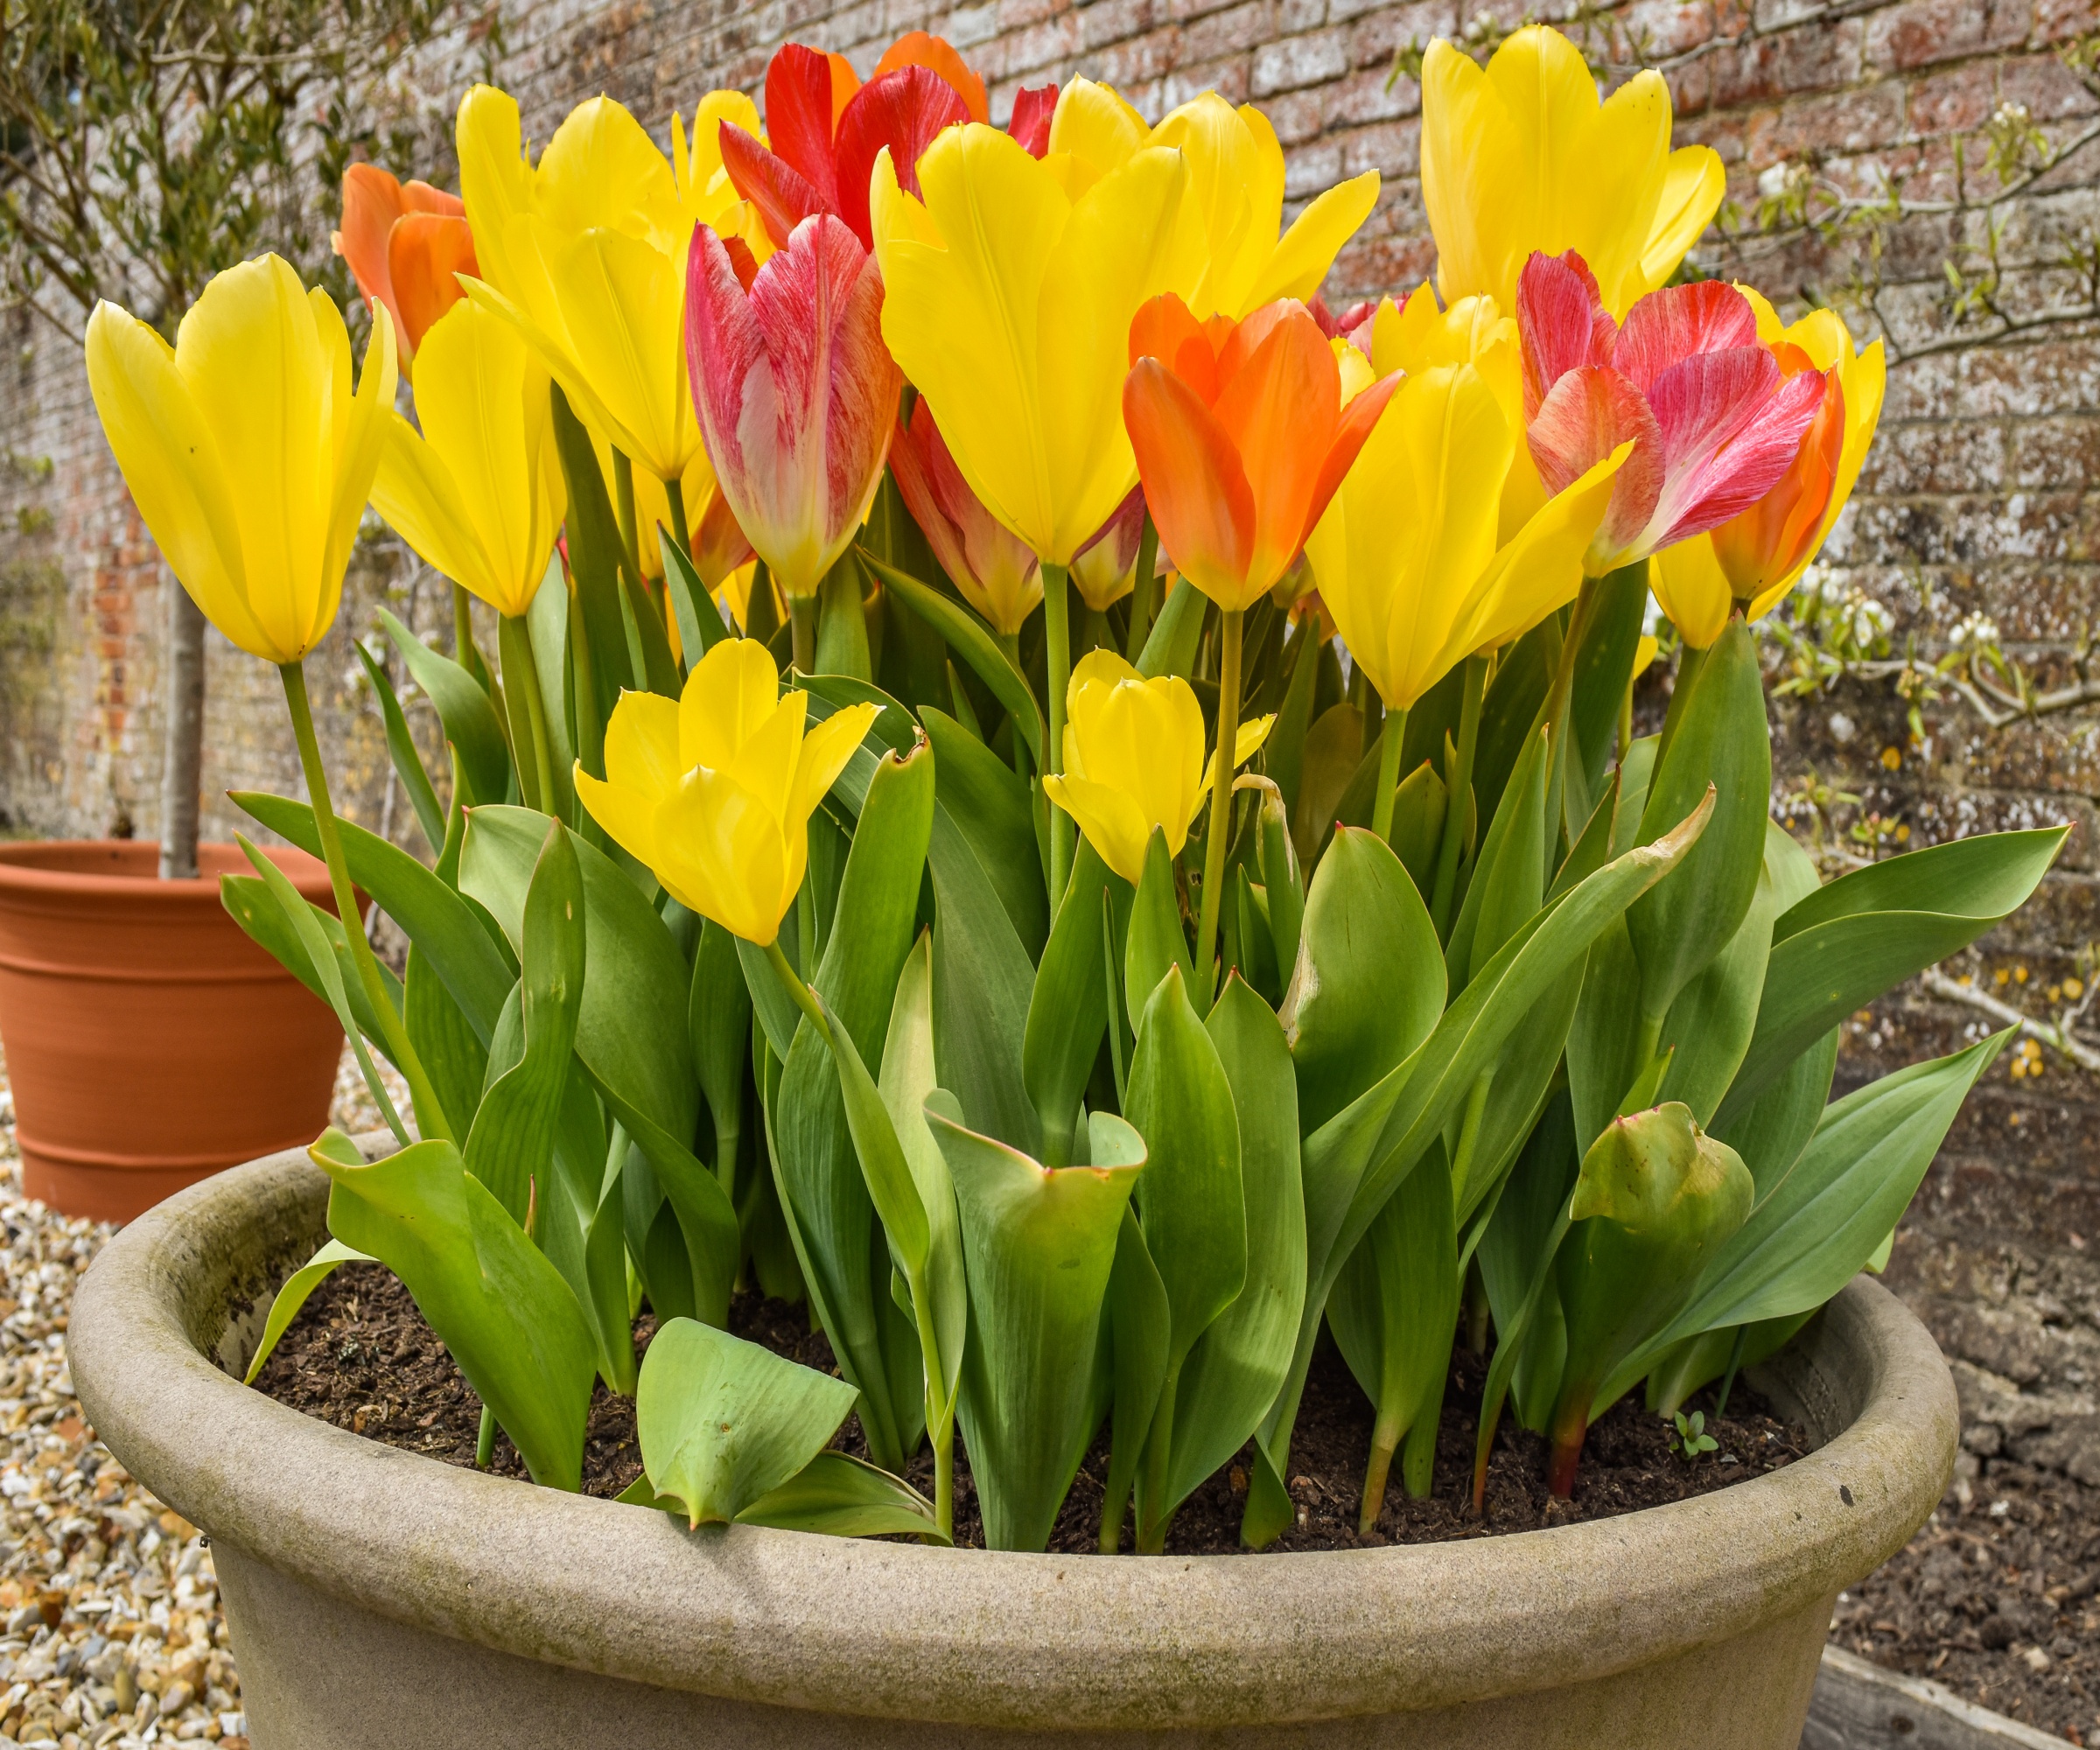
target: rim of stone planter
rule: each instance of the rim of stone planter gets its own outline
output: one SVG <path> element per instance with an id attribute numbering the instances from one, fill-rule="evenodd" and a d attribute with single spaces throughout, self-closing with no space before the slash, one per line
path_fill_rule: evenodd
<path id="1" fill-rule="evenodd" d="M 1889 1292 L 1859 1278 L 1760 1383 L 1828 1441 L 1786 1468 L 1718 1492 L 1616 1518 L 1473 1541 L 1311 1553 L 1154 1558 L 957 1551 L 740 1527 L 687 1530 L 667 1515 L 478 1474 L 356 1437 L 247 1389 L 228 1371 L 249 1353 L 270 1293 L 322 1234 L 327 1180 L 296 1150 L 228 1171 L 152 1209 L 108 1243 L 77 1292 L 67 1339 L 74 1383 L 96 1432 L 136 1478 L 207 1533 L 317 1588 L 410 1626 L 538 1660 L 664 1687 L 824 1712 L 1012 1727 L 1220 1727 L 1438 1707 L 1609 1675 L 1739 1637 L 1831 1598 L 1899 1549 L 1936 1504 L 1950 1474 L 1959 1419 L 1951 1378 L 1931 1338 Z"/>

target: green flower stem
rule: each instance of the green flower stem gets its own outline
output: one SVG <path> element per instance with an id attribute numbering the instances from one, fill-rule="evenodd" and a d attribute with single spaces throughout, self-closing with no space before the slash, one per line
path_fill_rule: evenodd
<path id="1" fill-rule="evenodd" d="M 690 536 L 682 480 L 669 480 L 664 482 L 668 500 L 671 536 L 690 560 L 691 554 Z"/>
<path id="2" fill-rule="evenodd" d="M 1136 663 L 1144 648 L 1159 605 L 1156 598 L 1158 534 L 1148 510 L 1144 517 L 1135 570 L 1126 654 L 1130 662 Z"/>
<path id="3" fill-rule="evenodd" d="M 1463 847 L 1488 664 L 1487 657 L 1476 654 L 1466 659 L 1460 730 L 1450 780 L 1431 907 L 1432 917 L 1440 936 L 1447 935 L 1461 850 Z"/>
<path id="4" fill-rule="evenodd" d="M 954 1431 L 952 1418 L 948 1432 L 934 1447 L 935 1467 L 935 1493 L 934 1504 L 936 1524 L 942 1534 L 952 1539 L 954 1490 Z"/>
<path id="5" fill-rule="evenodd" d="M 351 962 L 382 1031 L 381 1044 L 408 1084 L 423 1136 L 456 1142 L 449 1120 L 382 984 L 372 950 L 362 929 L 316 734 L 301 660 L 280 666 L 280 669 L 317 830 Z"/>
<path id="6" fill-rule="evenodd" d="M 480 1410 L 474 1464 L 477 1469 L 487 1470 L 493 1457 L 493 1447 L 497 1426 L 494 1412 L 485 1403 Z"/>
<path id="7" fill-rule="evenodd" d="M 1717 1425 L 1725 1415 L 1734 1382 L 1743 1359 L 1749 1326 L 1746 1324 L 1737 1326 L 1732 1345 L 1730 1355 L 1717 1396 L 1713 1421 Z"/>
<path id="8" fill-rule="evenodd" d="M 1138 1509 L 1135 1528 L 1135 1552 L 1141 1555 L 1161 1555 L 1172 1515 L 1160 1510 L 1166 1492 L 1180 1368 L 1179 1364 L 1171 1366 L 1163 1382 L 1144 1456 L 1144 1487 L 1138 1491 Z"/>
<path id="9" fill-rule="evenodd" d="M 616 448 L 612 451 L 618 519 L 623 550 L 629 577 L 639 584 L 643 575 L 640 562 L 637 515 L 632 459 Z"/>
<path id="10" fill-rule="evenodd" d="M 1379 770 L 1374 802 L 1372 828 L 1378 838 L 1390 843 L 1405 733 L 1407 709 L 1388 709 L 1383 717 L 1381 730 Z"/>
<path id="11" fill-rule="evenodd" d="M 1233 778 L 1241 704 L 1243 609 L 1222 612 L 1222 640 L 1216 742 L 1210 801 L 1210 816 L 1199 916 L 1196 975 L 1207 1000 L 1214 985 L 1213 963 L 1234 806 Z M 1386 822 L 1390 828 L 1390 798 L 1386 802 Z"/>
<path id="12" fill-rule="evenodd" d="M 1042 562 L 1048 699 L 1048 743 L 1044 750 L 1046 773 L 1062 773 L 1064 730 L 1070 668 L 1070 628 L 1067 567 Z M 1072 822 L 1060 808 L 1050 810 L 1050 910 L 1054 917 L 1062 899 L 1073 858 Z"/>
<path id="13" fill-rule="evenodd" d="M 819 602 L 816 595 L 804 596 L 790 594 L 788 598 L 792 626 L 791 663 L 795 671 L 806 675 L 814 673 Z"/>
<path id="14" fill-rule="evenodd" d="M 454 582 L 452 585 L 455 642 L 454 660 L 462 667 L 472 672 L 472 633 L 471 607 L 472 598 L 464 585 Z"/>
<path id="15" fill-rule="evenodd" d="M 830 1026 L 822 1007 L 780 948 L 776 933 L 774 939 L 766 945 L 764 951 L 783 987 L 816 1031 L 818 1037 L 829 1048 L 831 1044 Z"/>
<path id="16" fill-rule="evenodd" d="M 553 815 L 556 790 L 553 778 L 551 746 L 529 622 L 526 616 L 506 617 L 501 620 L 500 637 L 507 701 L 517 699 L 522 690 L 530 745 L 531 769 L 536 794 L 527 801 L 542 812 Z M 522 772 L 526 750 L 518 749 L 519 765 Z"/>
<path id="17" fill-rule="evenodd" d="M 1698 676 L 1710 652 L 1687 644 L 1682 649 L 1671 696 L 1656 750 L 1653 770 L 1658 773 L 1688 704 Z"/>

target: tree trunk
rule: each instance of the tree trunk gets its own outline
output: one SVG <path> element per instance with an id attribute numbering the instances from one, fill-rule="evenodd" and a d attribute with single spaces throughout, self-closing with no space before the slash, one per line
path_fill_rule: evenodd
<path id="1" fill-rule="evenodd" d="M 171 576 L 167 582 L 170 608 L 166 675 L 167 715 L 161 815 L 163 824 L 159 868 L 160 878 L 196 878 L 204 696 L 204 649 L 205 618 L 181 584 Z"/>

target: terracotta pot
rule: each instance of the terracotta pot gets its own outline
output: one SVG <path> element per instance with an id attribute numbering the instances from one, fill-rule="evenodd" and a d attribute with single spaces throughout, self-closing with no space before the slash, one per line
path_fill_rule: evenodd
<path id="1" fill-rule="evenodd" d="M 74 1299 L 66 1341 L 74 1379 L 92 1425 L 133 1475 L 211 1536 L 255 1750 L 1796 1750 L 1835 1597 L 1900 1547 L 1936 1504 L 1952 1468 L 1959 1419 L 1951 1379 L 1928 1334 L 1890 1293 L 1861 1278 L 1755 1378 L 1824 1445 L 1789 1466 L 1732 1488 L 1620 1517 L 1500 1537 L 1404 1547 L 1189 1558 L 983 1553 L 740 1527 L 687 1529 L 668 1515 L 492 1477 L 383 1446 L 301 1414 L 238 1383 L 275 1288 L 322 1239 L 328 1180 L 300 1155 L 281 1155 L 195 1187 L 125 1230 L 99 1255 Z"/>
<path id="2" fill-rule="evenodd" d="M 220 905 L 219 875 L 253 872 L 236 845 L 200 844 L 198 880 L 158 880 L 158 846 L 139 841 L 0 844 L 0 1049 L 5 1052 L 27 1194 L 70 1214 L 126 1221 L 181 1188 L 238 1161 L 311 1140 L 326 1124 L 343 1036 L 332 1012 L 243 933 Z M 325 864 L 295 849 L 269 853 L 307 899 L 334 910 Z"/>

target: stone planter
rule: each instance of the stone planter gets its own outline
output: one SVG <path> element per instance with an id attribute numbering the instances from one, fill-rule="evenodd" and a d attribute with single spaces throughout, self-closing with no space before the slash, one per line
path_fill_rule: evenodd
<path id="1" fill-rule="evenodd" d="M 1859 1280 L 1759 1383 L 1828 1443 L 1788 1469 L 1729 1490 L 1626 1517 L 1490 1540 L 1327 1553 L 1171 1559 L 988 1554 L 739 1528 L 690 1533 L 665 1516 L 480 1475 L 368 1442 L 244 1390 L 229 1374 L 250 1350 L 269 1293 L 322 1236 L 326 1180 L 290 1152 L 230 1172 L 156 1208 L 107 1246 L 78 1292 L 68 1336 L 74 1378 L 96 1431 L 135 1475 L 211 1535 L 256 1750 L 518 1750 L 691 1746 L 1519 1746 L 1528 1750 L 1795 1750 L 1836 1594 L 1897 1550 L 1936 1503 L 1952 1467 L 1958 1418 L 1950 1375 L 1924 1330 L 1880 1286 Z"/>
<path id="2" fill-rule="evenodd" d="M 0 1033 L 13 1089 L 25 1192 L 68 1214 L 125 1221 L 180 1188 L 238 1162 L 311 1138 L 325 1123 L 344 1036 L 331 1010 L 244 934 L 221 906 L 219 875 L 253 873 L 236 845 L 200 844 L 198 880 L 158 880 L 158 846 L 147 841 L 32 842 L 0 845 Z M 300 850 L 282 848 L 270 853 L 306 899 L 333 910 L 326 866 Z"/>

